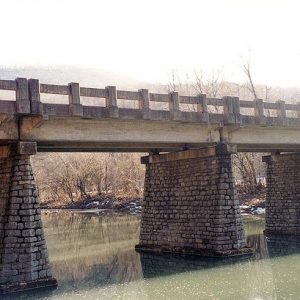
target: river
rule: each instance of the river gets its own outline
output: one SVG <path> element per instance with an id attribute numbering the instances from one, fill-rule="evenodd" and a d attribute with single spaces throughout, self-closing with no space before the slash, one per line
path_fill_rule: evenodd
<path id="1" fill-rule="evenodd" d="M 244 259 L 221 259 L 185 258 L 169 255 L 162 256 L 136 253 L 133 246 L 138 243 L 139 225 L 139 217 L 132 215 L 107 215 L 101 216 L 67 212 L 58 212 L 49 214 L 43 214 L 43 219 L 50 260 L 53 268 L 53 272 L 59 283 L 59 287 L 55 290 L 42 291 L 34 291 L 20 295 L 6 296 L 2 299 L 73 299 L 140 299 L 279 299 L 300 299 L 300 250 L 299 241 L 267 241 L 263 234 L 264 226 L 264 218 L 252 217 L 245 217 L 245 224 L 248 243 L 256 249 L 254 257 Z"/>

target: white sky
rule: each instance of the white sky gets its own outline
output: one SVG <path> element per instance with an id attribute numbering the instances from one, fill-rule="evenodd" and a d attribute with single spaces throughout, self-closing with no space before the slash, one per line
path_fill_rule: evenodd
<path id="1" fill-rule="evenodd" d="M 181 72 L 191 72 L 200 68 L 206 72 L 213 70 L 222 70 L 225 79 L 230 80 L 241 81 L 245 79 L 242 70 L 242 65 L 248 58 L 250 51 L 253 76 L 256 83 L 264 83 L 269 85 L 300 86 L 300 1 L 295 0 L 179 0 L 43 0 L 0 0 L 0 65 L 54 65 L 58 64 L 93 67 L 115 72 L 126 73 L 140 80 L 166 83 L 171 69 Z"/>

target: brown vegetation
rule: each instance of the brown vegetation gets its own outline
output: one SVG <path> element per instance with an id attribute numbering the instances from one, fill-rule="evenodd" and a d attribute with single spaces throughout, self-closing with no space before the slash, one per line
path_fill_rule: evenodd
<path id="1" fill-rule="evenodd" d="M 54 202 L 63 205 L 74 202 L 79 199 L 92 198 L 104 194 L 102 193 L 134 197 L 141 196 L 143 187 L 144 175 L 144 167 L 140 163 L 140 154 L 114 153 L 56 153 L 46 154 L 42 153 L 37 155 L 33 158 L 33 164 L 39 192 L 42 202 Z"/>
<path id="2" fill-rule="evenodd" d="M 38 188 L 41 200 L 48 207 L 57 208 L 61 207 L 76 208 L 84 208 L 90 205 L 94 200 L 98 201 L 101 208 L 114 208 L 123 207 L 122 201 L 128 203 L 135 201 L 142 197 L 144 180 L 144 165 L 140 164 L 140 158 L 142 154 L 138 153 L 50 153 L 41 153 L 33 157 L 33 164 Z M 261 154 L 249 153 L 240 153 L 234 156 L 234 170 L 238 192 L 243 199 L 249 196 L 262 195 L 264 194 L 263 182 L 258 178 L 263 178 L 265 170 L 261 158 Z"/>

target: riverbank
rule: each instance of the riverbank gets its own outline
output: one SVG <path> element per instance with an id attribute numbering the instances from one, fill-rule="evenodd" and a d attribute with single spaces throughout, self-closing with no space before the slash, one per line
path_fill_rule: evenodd
<path id="1" fill-rule="evenodd" d="M 263 189 L 254 194 L 240 194 L 238 195 L 240 203 L 240 207 L 242 215 L 260 215 L 265 214 L 265 202 L 266 196 L 265 189 Z"/>
<path id="2" fill-rule="evenodd" d="M 109 213 L 117 213 L 136 214 L 140 214 L 142 210 L 142 197 L 125 197 L 117 196 L 110 194 L 106 194 L 100 196 L 78 200 L 70 203 L 65 204 L 49 203 L 42 203 L 41 206 L 42 209 L 51 210 L 69 210 L 89 212 L 97 212 L 102 214 Z M 254 194 L 245 194 L 239 195 L 241 212 L 244 215 L 259 215 L 265 213 L 265 194 L 262 190 L 262 192 Z"/>
<path id="3" fill-rule="evenodd" d="M 142 201 L 142 197 L 124 197 L 116 196 L 111 194 L 103 195 L 91 198 L 87 198 L 75 201 L 70 203 L 64 204 L 59 204 L 51 202 L 52 203 L 42 203 L 41 206 L 42 209 L 55 210 L 77 210 L 89 212 L 95 212 L 95 211 L 103 213 L 108 213 L 115 212 L 122 213 L 137 214 L 141 213 L 142 205 L 141 207 Z"/>

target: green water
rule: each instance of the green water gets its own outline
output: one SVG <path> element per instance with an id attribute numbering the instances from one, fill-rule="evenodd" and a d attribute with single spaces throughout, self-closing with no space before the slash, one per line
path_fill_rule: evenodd
<path id="1" fill-rule="evenodd" d="M 134 245 L 138 243 L 139 225 L 139 218 L 135 216 L 92 216 L 84 214 L 68 213 L 53 213 L 43 216 L 45 231 L 53 272 L 59 283 L 59 287 L 55 290 L 49 291 L 40 291 L 6 297 L 5 299 L 155 299 L 300 299 L 300 252 L 299 241 L 267 241 L 262 233 L 264 228 L 264 220 L 260 218 L 249 218 L 244 221 L 249 244 L 256 249 L 255 257 L 241 260 L 227 260 L 185 258 L 174 256 L 141 255 L 135 252 Z"/>

